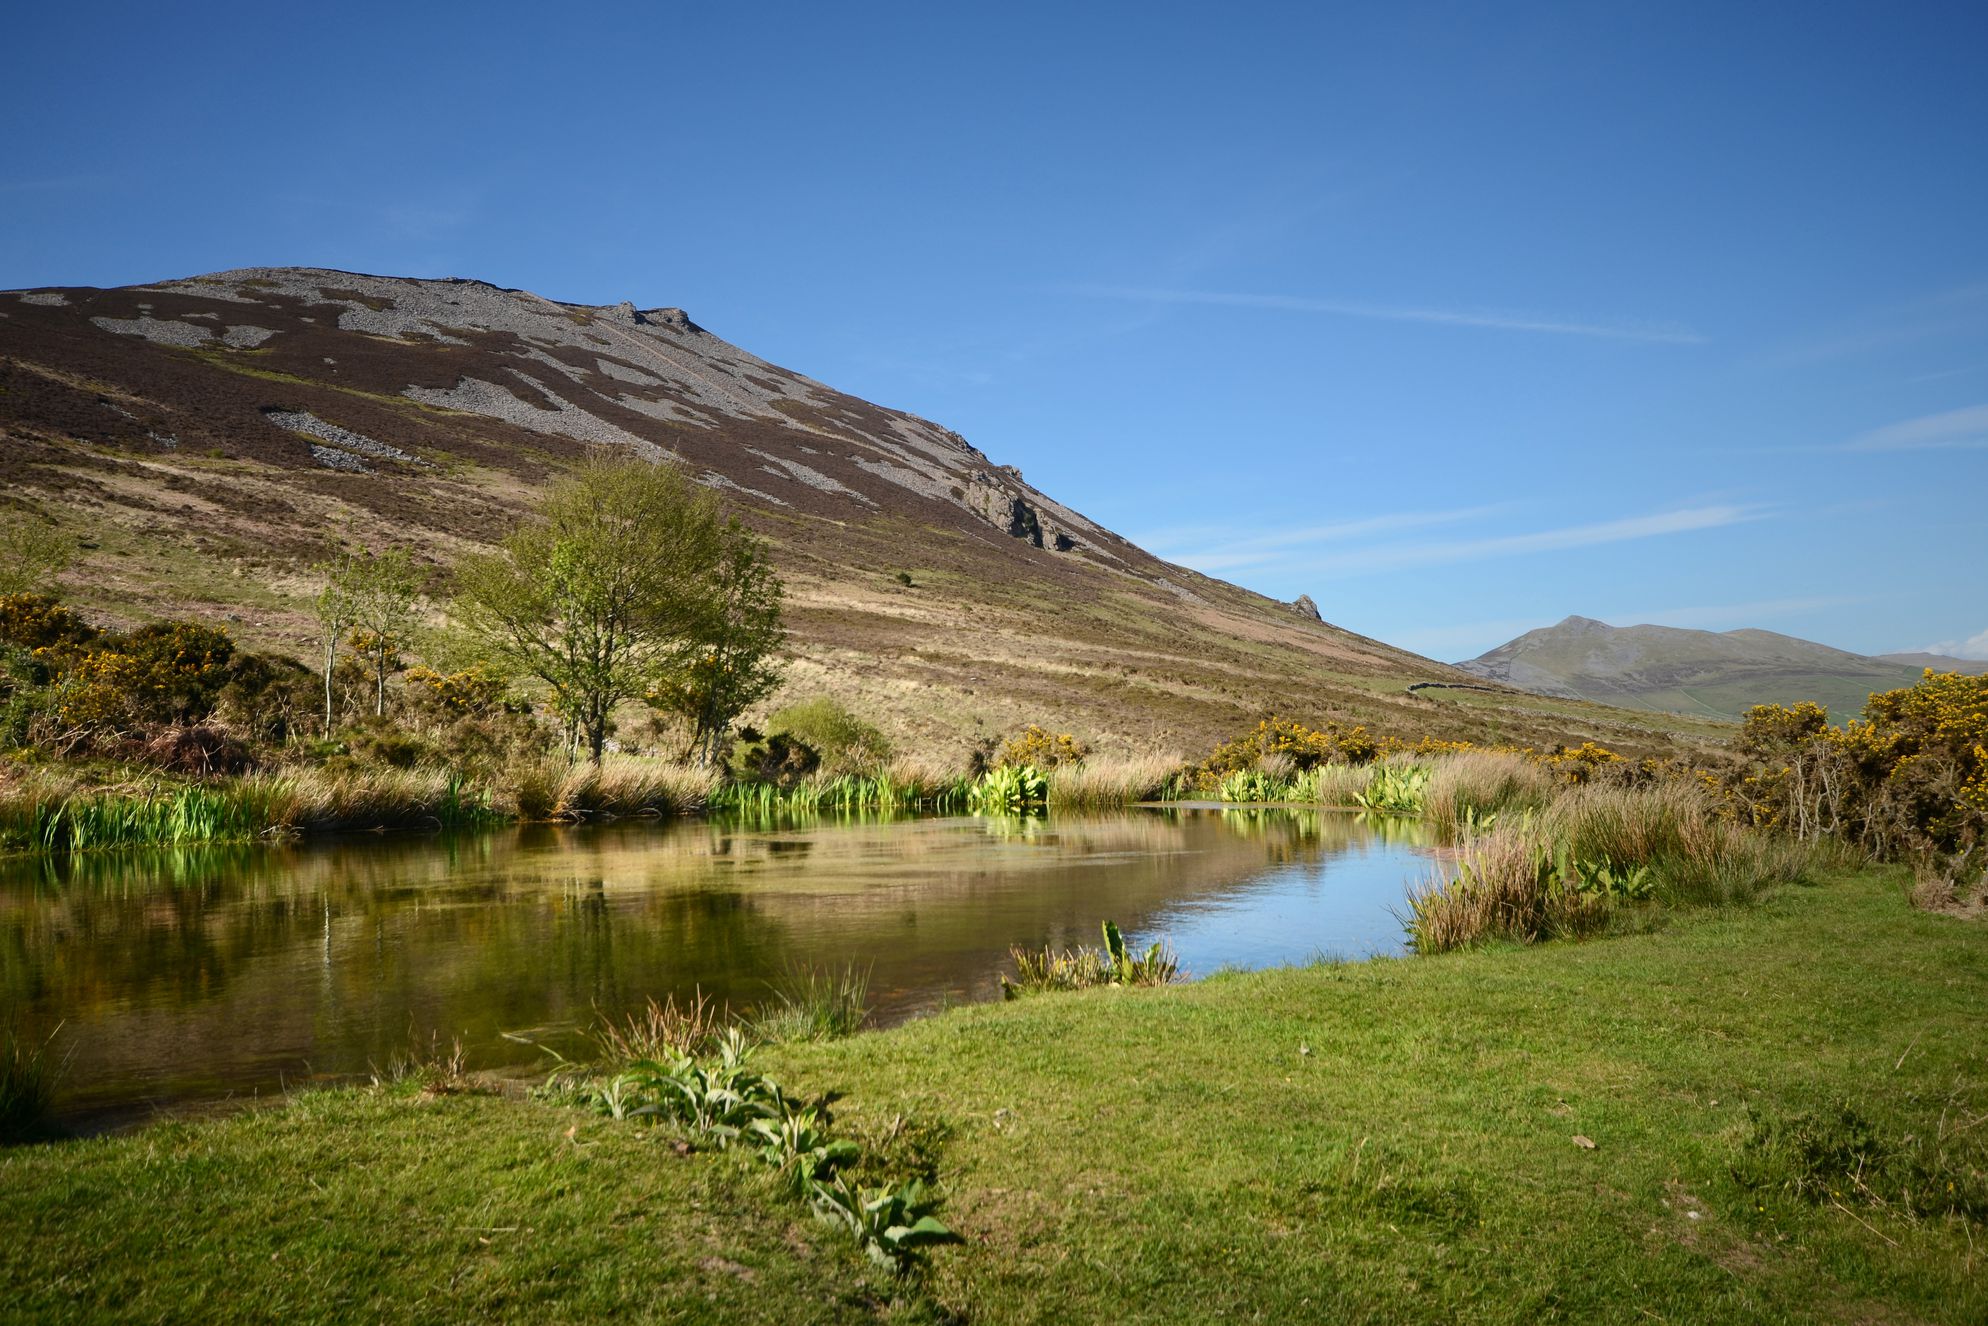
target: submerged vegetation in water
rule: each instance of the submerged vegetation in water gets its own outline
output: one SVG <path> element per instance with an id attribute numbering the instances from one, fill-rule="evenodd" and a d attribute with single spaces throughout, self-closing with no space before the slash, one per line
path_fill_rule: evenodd
<path id="1" fill-rule="evenodd" d="M 60 1026 L 45 1037 L 35 1037 L 10 1020 L 0 1027 L 0 1145 L 28 1141 L 44 1135 L 48 1129 L 56 1082 L 63 1065 L 55 1049 Z"/>

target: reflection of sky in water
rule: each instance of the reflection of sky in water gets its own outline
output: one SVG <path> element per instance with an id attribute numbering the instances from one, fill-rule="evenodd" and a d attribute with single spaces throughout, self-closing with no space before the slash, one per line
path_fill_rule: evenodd
<path id="1" fill-rule="evenodd" d="M 1160 910 L 1133 937 L 1141 947 L 1162 937 L 1175 948 L 1185 972 L 1201 977 L 1226 967 L 1253 968 L 1305 963 L 1319 957 L 1359 958 L 1403 952 L 1405 936 L 1396 914 L 1405 912 L 1405 889 L 1429 873 L 1432 858 L 1428 850 L 1373 841 L 1358 843 L 1322 858 L 1273 866 L 1253 880 L 1213 896 L 1190 898 Z"/>
<path id="2" fill-rule="evenodd" d="M 0 1007 L 43 1029 L 60 1025 L 73 1059 L 57 1105 L 73 1119 L 276 1089 L 315 1078 L 358 1075 L 431 1038 L 459 1037 L 475 1067 L 543 1065 L 541 1052 L 509 1037 L 522 1032 L 583 1054 L 585 1028 L 655 997 L 704 995 L 740 1011 L 762 1004 L 800 968 L 868 971 L 873 1021 L 886 1024 L 951 1002 L 996 999 L 1011 947 L 1098 945 L 1102 921 L 1115 921 L 1140 945 L 1166 937 L 1190 974 L 1400 951 L 1403 889 L 1430 869 L 1414 824 L 1317 811 L 1184 808 L 1091 816 L 758 823 L 697 820 L 570 829 L 535 827 L 448 839 L 410 836 L 0 861 Z"/>

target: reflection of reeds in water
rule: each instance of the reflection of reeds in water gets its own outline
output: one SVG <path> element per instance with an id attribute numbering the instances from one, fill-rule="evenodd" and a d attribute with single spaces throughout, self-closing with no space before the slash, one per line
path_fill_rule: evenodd
<path id="1" fill-rule="evenodd" d="M 33 1037 L 11 1022 L 0 1028 L 0 1144 L 34 1139 L 46 1130 L 56 1082 L 62 1066 L 53 1049 L 60 1025 L 46 1037 Z"/>

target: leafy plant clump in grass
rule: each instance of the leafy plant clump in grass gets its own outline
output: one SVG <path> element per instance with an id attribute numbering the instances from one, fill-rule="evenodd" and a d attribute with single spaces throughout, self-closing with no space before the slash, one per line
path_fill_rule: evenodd
<path id="1" fill-rule="evenodd" d="M 1103 923 L 1103 949 L 1080 947 L 1070 950 L 1013 948 L 1010 953 L 1018 971 L 1014 980 L 1000 978 L 1004 999 L 1011 1000 L 1029 994 L 1110 986 L 1156 986 L 1171 983 L 1178 975 L 1178 957 L 1161 941 L 1154 941 L 1142 955 L 1130 952 L 1117 925 L 1109 920 Z"/>
<path id="2" fill-rule="evenodd" d="M 580 1098 L 616 1120 L 675 1123 L 695 1141 L 721 1150 L 740 1149 L 777 1171 L 789 1191 L 806 1203 L 819 1220 L 845 1228 L 875 1263 L 898 1273 L 909 1271 L 927 1248 L 961 1240 L 934 1215 L 939 1201 L 920 1179 L 879 1187 L 858 1186 L 844 1172 L 861 1161 L 861 1147 L 831 1135 L 832 1120 L 826 1099 L 800 1101 L 748 1064 L 751 1048 L 743 1030 L 735 1025 L 720 1033 L 712 1056 L 637 1061 L 605 1082 L 581 1087 Z"/>
<path id="3" fill-rule="evenodd" d="M 752 1019 L 753 1030 L 761 1039 L 772 1042 L 833 1040 L 856 1032 L 868 1015 L 869 970 L 851 963 L 839 969 L 802 964 L 792 969 L 784 983 L 774 991 L 774 999 Z"/>
<path id="4" fill-rule="evenodd" d="M 1423 813 L 1431 773 L 1428 766 L 1379 763 L 1372 766 L 1366 787 L 1354 795 L 1353 800 L 1363 810 L 1377 814 L 1412 816 Z"/>

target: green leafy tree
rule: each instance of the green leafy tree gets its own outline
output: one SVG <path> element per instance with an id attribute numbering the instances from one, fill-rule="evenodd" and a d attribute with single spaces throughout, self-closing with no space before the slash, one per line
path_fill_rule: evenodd
<path id="1" fill-rule="evenodd" d="M 730 542 L 714 497 L 672 466 L 594 457 L 546 495 L 535 517 L 513 532 L 495 553 L 468 558 L 459 570 L 455 616 L 492 662 L 509 674 L 535 677 L 550 690 L 553 705 L 568 723 L 569 740 L 584 745 L 595 764 L 601 760 L 616 705 L 674 684 L 704 652 L 714 612 L 711 601 Z"/>
<path id="2" fill-rule="evenodd" d="M 75 560 L 75 545 L 73 540 L 39 517 L 15 510 L 0 511 L 0 597 L 22 594 L 51 594 L 55 591 L 54 579 Z"/>
<path id="3" fill-rule="evenodd" d="M 418 578 L 410 556 L 403 548 L 375 555 L 370 552 L 347 561 L 353 632 L 349 643 L 362 660 L 374 683 L 376 716 L 384 716 L 387 679 L 404 665 L 402 656 L 417 626 L 420 600 Z"/>
<path id="4" fill-rule="evenodd" d="M 700 761 L 709 765 L 718 759 L 732 724 L 747 708 L 770 695 L 779 685 L 781 669 L 774 654 L 784 636 L 780 619 L 784 588 L 768 559 L 764 543 L 733 518 L 720 532 L 718 556 L 707 578 L 695 630 L 700 647 L 682 671 L 664 678 L 647 696 L 652 705 L 682 715 L 693 725 L 691 747 Z"/>
<path id="5" fill-rule="evenodd" d="M 335 673 L 338 662 L 338 649 L 346 634 L 354 626 L 357 608 L 352 588 L 356 578 L 352 557 L 346 555 L 317 567 L 325 582 L 313 603 L 314 614 L 318 622 L 323 700 L 323 733 L 328 739 L 333 728 L 334 719 Z"/>

